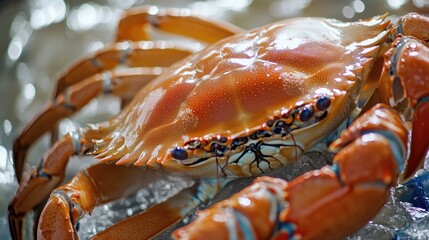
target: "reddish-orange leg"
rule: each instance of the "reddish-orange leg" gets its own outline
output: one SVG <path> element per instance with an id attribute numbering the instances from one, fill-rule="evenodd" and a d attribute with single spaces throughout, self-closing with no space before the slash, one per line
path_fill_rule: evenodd
<path id="1" fill-rule="evenodd" d="M 126 196 L 132 193 L 151 182 L 158 177 L 156 172 L 143 172 L 139 169 L 120 166 L 101 164 L 97 164 L 86 169 L 77 174 L 69 183 L 53 191 L 42 213 L 37 233 L 37 239 L 77 239 L 75 228 L 75 224 L 83 214 L 89 213 L 97 206 Z"/>
<path id="2" fill-rule="evenodd" d="M 130 67 L 137 66 L 169 66 L 178 60 L 175 56 L 170 56 L 167 50 L 195 51 L 195 43 L 187 45 L 179 42 L 151 41 L 150 32 L 151 27 L 162 32 L 171 33 L 192 38 L 196 40 L 208 43 L 213 43 L 242 31 L 240 28 L 230 24 L 207 19 L 191 14 L 190 10 L 178 9 L 159 9 L 155 6 L 138 8 L 126 11 L 118 25 L 116 43 L 112 47 L 108 47 L 102 51 L 99 57 L 90 57 L 79 62 L 73 66 L 60 77 L 58 81 L 55 96 L 59 94 L 68 86 L 103 70 L 108 70 L 120 64 L 125 64 Z M 126 56 L 132 52 L 127 44 L 132 44 L 133 41 L 137 42 L 150 40 L 143 44 L 147 55 L 142 55 L 136 58 Z M 108 51 L 111 48 L 117 51 Z"/>
<path id="3" fill-rule="evenodd" d="M 117 67 L 125 67 L 129 68 L 138 67 L 168 67 L 179 60 L 201 49 L 190 44 L 170 41 L 159 40 L 157 41 L 139 41 L 135 42 L 127 41 L 114 43 L 91 55 L 79 61 L 73 65 L 61 75 L 57 81 L 57 84 L 54 97 L 56 97 L 63 92 L 66 88 L 91 76 L 107 70 L 111 70 Z"/>
<path id="4" fill-rule="evenodd" d="M 130 40 L 137 41 L 150 39 L 150 28 L 164 32 L 171 33 L 192 38 L 203 42 L 212 43 L 216 42 L 226 37 L 233 35 L 242 31 L 242 29 L 234 25 L 210 19 L 206 19 L 200 16 L 195 15 L 188 9 L 175 9 L 171 8 L 165 9 L 160 9 L 155 6 L 150 6 L 146 7 L 136 8 L 126 12 L 118 25 L 116 41 Z"/>
<path id="5" fill-rule="evenodd" d="M 37 169 L 32 168 L 31 172 L 26 174 L 21 182 L 16 194 L 9 206 L 9 225 L 13 239 L 23 239 L 22 232 L 23 224 L 23 220 L 28 212 L 45 200 L 52 190 L 63 181 L 65 169 L 70 156 L 81 152 L 82 142 L 79 133 L 76 132 L 66 136 L 54 144 L 49 152 L 44 155 L 42 162 Z"/>
<path id="6" fill-rule="evenodd" d="M 429 89 L 427 85 L 429 81 L 429 47 L 415 38 L 404 36 L 400 36 L 395 41 L 392 48 L 386 54 L 386 60 L 379 86 L 375 92 L 381 102 L 389 103 L 392 107 L 406 99 L 409 106 L 413 109 L 412 124 L 412 134 L 410 155 L 407 162 L 403 175 L 401 177 L 401 181 L 405 181 L 412 177 L 415 171 L 423 166 L 424 158 L 429 149 L 429 138 L 426 136 L 429 131 L 429 125 L 427 119 L 429 119 Z"/>
<path id="7" fill-rule="evenodd" d="M 53 192 L 51 191 L 64 180 L 65 169 L 70 156 L 83 153 L 92 148 L 92 143 L 87 141 L 84 133 L 72 132 L 54 144 L 50 151 L 46 153 L 40 166 L 25 176 L 16 194 L 9 207 L 9 222 L 13 239 L 23 239 L 22 231 L 23 221 L 26 213 L 40 204 L 52 193 L 41 216 L 37 234 L 40 239 L 73 239 L 76 234 L 74 228 L 76 223 L 83 214 L 90 213 L 94 207 L 126 196 L 151 182 L 156 181 L 158 173 L 151 171 L 145 171 L 140 169 L 106 164 L 97 164 L 82 171 L 67 184 Z M 172 199 L 146 212 L 144 216 L 153 216 L 169 214 L 163 225 L 158 223 L 158 228 L 146 231 L 147 236 L 152 236 L 186 215 L 185 206 L 190 210 L 197 205 L 199 201 L 192 203 L 195 199 L 194 188 L 183 191 Z M 154 218 L 144 218 L 147 224 L 153 224 Z M 114 233 L 114 231 L 105 230 L 104 235 Z M 141 215 L 136 217 L 141 222 Z M 133 222 L 130 218 L 126 223 Z"/>
<path id="8" fill-rule="evenodd" d="M 111 165 L 99 164 L 90 167 L 76 175 L 70 182 L 59 188 L 53 191 L 41 215 L 38 227 L 37 234 L 38 239 L 74 239 L 78 236 L 75 227 L 79 219 L 85 214 L 90 213 L 95 207 L 126 196 L 131 193 L 153 181 L 158 177 L 159 173 L 145 171 L 140 169 Z M 207 198 L 212 198 L 216 192 L 207 190 L 208 187 L 214 189 L 216 183 L 213 179 L 208 181 L 199 181 L 191 187 L 183 190 L 173 197 L 138 214 L 128 218 L 114 225 L 93 237 L 96 239 L 117 239 L 122 238 L 129 239 L 133 238 L 144 239 L 150 238 L 184 217 L 188 212 L 196 207 Z M 111 177 L 113 174 L 115 178 Z"/>
<path id="9" fill-rule="evenodd" d="M 132 10 L 125 13 L 118 27 L 118 34 L 117 41 L 138 41 L 140 42 L 118 42 L 76 63 L 61 75 L 57 82 L 57 86 L 54 95 L 54 99 L 64 92 L 68 87 L 89 77 L 107 70 L 111 70 L 116 67 L 124 65 L 128 67 L 159 67 L 168 66 L 182 58 L 198 50 L 191 45 L 177 42 L 161 41 L 141 41 L 150 39 L 148 33 L 147 26 L 155 26 L 161 31 L 168 32 L 191 37 L 201 41 L 205 41 L 209 43 L 214 42 L 242 31 L 241 29 L 229 24 L 204 19 L 186 12 L 172 9 L 168 10 L 153 11 L 154 8 L 142 8 L 137 10 Z M 30 123 L 18 137 L 13 146 L 15 170 L 18 181 L 20 181 L 24 163 L 26 151 L 37 138 L 48 130 L 37 131 L 31 130 L 33 123 Z M 180 31 L 175 31 L 176 27 L 175 21 L 180 27 Z M 156 21 L 163 24 L 152 24 Z M 56 123 L 52 123 L 47 125 L 54 126 Z M 208 40 L 206 36 L 210 36 Z M 37 122 L 36 118 L 33 122 Z"/>
<path id="10" fill-rule="evenodd" d="M 392 44 L 392 48 L 387 51 L 385 55 L 385 60 L 379 84 L 374 94 L 369 101 L 369 105 L 379 102 L 385 103 L 395 107 L 399 104 L 409 106 L 409 108 L 401 109 L 405 113 L 410 107 L 413 112 L 412 121 L 412 134 L 410 155 L 407 161 L 404 172 L 401 176 L 400 181 L 405 181 L 412 177 L 416 170 L 423 166 L 424 158 L 429 149 L 429 138 L 426 136 L 429 131 L 429 124 L 426 123 L 429 118 L 429 88 L 426 86 L 429 81 L 429 50 L 428 46 L 429 36 L 429 32 L 427 29 L 429 25 L 429 18 L 423 16 L 415 13 L 411 13 L 401 18 L 397 26 L 391 29 L 391 36 L 395 39 Z"/>
<path id="11" fill-rule="evenodd" d="M 61 119 L 71 115 L 86 105 L 89 101 L 103 92 L 113 94 L 127 100 L 131 99 L 138 91 L 152 79 L 157 76 L 162 72 L 160 67 L 166 67 L 188 55 L 196 51 L 183 45 L 164 41 L 154 42 L 124 43 L 114 45 L 97 53 L 93 56 L 82 60 L 74 66 L 59 80 L 57 90 L 60 91 L 52 103 L 48 104 L 42 112 L 30 122 L 27 126 L 20 134 L 15 141 L 13 147 L 15 171 L 18 180 L 20 181 L 23 169 L 27 149 L 43 134 L 45 133 Z M 114 68 L 124 63 L 131 68 L 114 70 Z M 146 67 L 141 69 L 140 65 Z"/>

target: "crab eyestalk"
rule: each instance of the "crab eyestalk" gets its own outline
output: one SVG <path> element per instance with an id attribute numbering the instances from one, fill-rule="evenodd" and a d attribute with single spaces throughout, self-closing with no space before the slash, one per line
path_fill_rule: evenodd
<path id="1" fill-rule="evenodd" d="M 423 165 L 426 154 L 429 149 L 429 139 L 427 135 L 429 132 L 429 88 L 427 84 L 429 83 L 429 48 L 422 42 L 414 38 L 404 36 L 396 39 L 392 48 L 386 54 L 386 63 L 384 67 L 381 80 L 377 91 L 382 101 L 394 106 L 405 99 L 407 99 L 410 106 L 413 110 L 412 127 L 412 132 L 410 154 L 405 168 L 400 179 L 401 183 L 412 177 Z"/>

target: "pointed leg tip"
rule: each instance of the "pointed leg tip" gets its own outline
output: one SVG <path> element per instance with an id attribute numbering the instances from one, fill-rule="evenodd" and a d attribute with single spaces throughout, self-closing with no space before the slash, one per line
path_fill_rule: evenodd
<path id="1" fill-rule="evenodd" d="M 22 232 L 23 221 L 22 218 L 17 215 L 14 208 L 11 203 L 11 205 L 9 205 L 8 210 L 9 211 L 8 220 L 10 232 L 12 239 L 19 240 L 23 239 Z"/>

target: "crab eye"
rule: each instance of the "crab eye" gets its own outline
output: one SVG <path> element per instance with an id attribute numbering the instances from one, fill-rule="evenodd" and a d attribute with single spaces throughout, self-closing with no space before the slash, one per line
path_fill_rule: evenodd
<path id="1" fill-rule="evenodd" d="M 323 96 L 319 98 L 316 103 L 316 108 L 321 111 L 324 111 L 328 109 L 331 103 L 331 99 L 329 97 Z"/>
<path id="2" fill-rule="evenodd" d="M 178 147 L 174 148 L 171 152 L 171 154 L 174 159 L 181 160 L 186 160 L 188 158 L 188 154 L 187 154 L 186 150 L 180 147 Z"/>
<path id="3" fill-rule="evenodd" d="M 308 121 L 313 116 L 314 112 L 313 108 L 311 107 L 307 107 L 303 108 L 299 116 L 300 120 L 303 122 Z"/>

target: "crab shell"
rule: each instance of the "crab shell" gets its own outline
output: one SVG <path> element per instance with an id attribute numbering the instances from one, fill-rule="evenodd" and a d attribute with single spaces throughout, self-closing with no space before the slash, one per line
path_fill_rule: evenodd
<path id="1" fill-rule="evenodd" d="M 84 131 L 87 139 L 93 139 L 93 154 L 103 162 L 113 162 L 120 164 L 142 166 L 196 176 L 215 177 L 221 173 L 234 176 L 253 175 L 272 170 L 293 161 L 306 149 L 326 135 L 335 130 L 350 114 L 355 109 L 358 96 L 372 66 L 373 61 L 386 37 L 389 23 L 383 15 L 364 21 L 345 23 L 336 20 L 317 18 L 299 18 L 272 24 L 227 38 L 177 63 L 143 89 L 125 109 L 110 121 L 92 125 Z M 272 125 L 280 120 L 288 124 L 279 134 L 274 134 Z M 320 98 L 329 99 L 329 108 L 320 110 L 316 105 Z M 257 145 L 264 157 L 256 157 L 257 153 L 248 150 Z M 310 111 L 309 118 L 302 119 L 302 111 Z M 248 142 L 237 145 L 237 139 L 244 139 Z M 177 151 L 183 156 L 177 157 Z"/>

